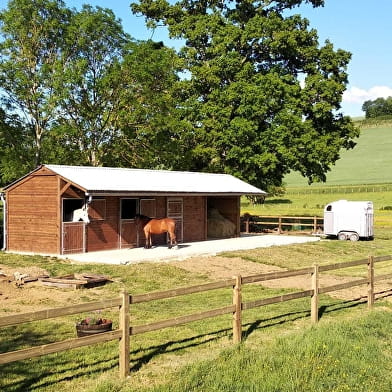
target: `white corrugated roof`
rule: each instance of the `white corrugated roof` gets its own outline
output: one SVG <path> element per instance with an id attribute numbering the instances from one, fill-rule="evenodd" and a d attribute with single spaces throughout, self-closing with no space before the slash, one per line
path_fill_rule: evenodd
<path id="1" fill-rule="evenodd" d="M 240 195 L 243 194 L 265 194 L 265 192 L 233 176 L 225 174 L 218 174 L 161 170 L 130 169 L 126 168 L 97 167 L 77 166 L 50 165 L 43 165 L 46 167 L 71 182 L 92 193 L 119 192 L 136 192 L 179 193 L 226 194 Z"/>

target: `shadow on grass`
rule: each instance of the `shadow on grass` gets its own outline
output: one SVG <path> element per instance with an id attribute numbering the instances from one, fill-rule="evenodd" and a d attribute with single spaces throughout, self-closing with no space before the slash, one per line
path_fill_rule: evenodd
<path id="1" fill-rule="evenodd" d="M 58 354 L 48 355 L 37 360 L 41 362 L 32 366 L 29 359 L 0 366 L 0 371 L 3 377 L 0 383 L 0 388 L 9 391 L 29 391 L 42 390 L 58 383 L 85 377 L 95 377 L 103 372 L 112 370 L 118 367 L 118 355 L 116 347 L 110 352 L 102 354 L 92 346 L 89 353 L 82 353 L 73 350 L 64 355 Z M 177 352 L 186 349 L 202 346 L 218 340 L 225 336 L 230 336 L 233 331 L 230 327 L 182 339 L 169 341 L 163 344 L 152 346 L 131 351 L 130 355 L 135 357 L 130 362 L 130 372 L 136 372 L 160 355 Z M 304 310 L 296 312 L 290 312 L 280 315 L 257 320 L 250 323 L 243 324 L 243 340 L 247 338 L 256 331 L 290 323 L 302 319 L 310 318 L 310 311 Z M 319 319 L 323 316 L 363 305 L 367 300 L 366 296 L 350 300 L 342 301 L 338 300 L 319 307 Z M 378 300 L 392 296 L 392 290 L 375 293 Z M 32 342 L 36 339 L 42 342 L 42 335 L 36 336 L 30 334 L 27 340 Z M 12 343 L 2 345 L 2 349 Z"/>
<path id="2" fill-rule="evenodd" d="M 60 358 L 56 358 L 56 355 L 49 355 L 47 363 L 34 366 L 30 363 L 30 360 L 26 360 L 16 363 L 10 364 L 0 367 L 0 370 L 3 378 L 0 384 L 3 391 L 41 391 L 48 387 L 50 387 L 60 383 L 69 381 L 84 377 L 96 377 L 101 373 L 115 369 L 118 365 L 118 356 L 114 356 L 99 360 L 94 359 L 89 363 L 83 355 L 76 356 L 74 360 L 70 359 L 64 360 Z M 9 384 L 4 384 L 5 379 L 10 379 Z"/>
<path id="3" fill-rule="evenodd" d="M 292 201 L 289 199 L 276 199 L 270 200 L 266 199 L 264 203 L 264 204 L 268 205 L 269 204 L 273 205 L 274 204 L 292 204 Z"/>

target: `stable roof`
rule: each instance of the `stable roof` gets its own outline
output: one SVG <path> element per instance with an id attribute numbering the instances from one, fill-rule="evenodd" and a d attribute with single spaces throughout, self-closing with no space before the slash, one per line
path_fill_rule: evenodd
<path id="1" fill-rule="evenodd" d="M 223 174 L 161 170 L 132 169 L 127 168 L 97 167 L 54 165 L 42 165 L 57 174 L 66 180 L 76 185 L 91 195 L 118 194 L 184 194 L 227 195 L 265 195 L 265 192 L 231 175 Z"/>

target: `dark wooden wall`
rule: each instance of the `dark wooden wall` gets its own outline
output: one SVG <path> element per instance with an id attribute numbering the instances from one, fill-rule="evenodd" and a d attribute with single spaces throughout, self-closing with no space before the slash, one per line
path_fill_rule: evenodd
<path id="1" fill-rule="evenodd" d="M 184 242 L 201 241 L 206 240 L 207 235 L 206 206 L 206 198 L 199 196 L 193 196 L 188 197 L 183 197 L 183 230 Z"/>
<path id="2" fill-rule="evenodd" d="M 57 176 L 46 171 L 38 171 L 17 184 L 8 191 L 6 196 L 7 200 L 7 250 L 16 251 L 56 254 L 60 253 L 60 236 L 59 219 L 60 212 L 58 192 L 59 185 Z"/>
<path id="3" fill-rule="evenodd" d="M 92 252 L 90 251 L 117 249 L 119 246 L 119 222 L 120 198 L 116 197 L 106 197 L 106 206 L 104 219 L 99 219 L 95 220 L 90 218 L 90 222 L 87 226 L 86 251 Z"/>

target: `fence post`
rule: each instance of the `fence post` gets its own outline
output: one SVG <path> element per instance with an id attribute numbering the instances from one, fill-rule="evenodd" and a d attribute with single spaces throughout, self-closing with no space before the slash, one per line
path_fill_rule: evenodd
<path id="1" fill-rule="evenodd" d="M 248 235 L 249 232 L 250 224 L 250 218 L 251 217 L 247 216 L 245 222 L 245 231 Z"/>
<path id="2" fill-rule="evenodd" d="M 314 216 L 313 223 L 313 233 L 316 233 L 317 231 L 317 216 Z"/>
<path id="3" fill-rule="evenodd" d="M 130 321 L 129 323 L 130 298 L 128 293 L 125 289 L 121 295 L 122 299 L 122 303 L 120 309 L 119 326 L 122 332 L 122 335 L 119 342 L 119 364 L 120 378 L 125 378 L 129 376 L 129 369 L 130 365 L 129 363 L 130 341 Z"/>
<path id="4" fill-rule="evenodd" d="M 319 280 L 319 267 L 316 263 L 315 265 L 314 263 L 312 275 L 311 273 L 312 287 L 313 293 L 311 297 L 311 319 L 312 323 L 317 323 L 318 321 L 318 305 L 319 299 L 318 301 Z"/>
<path id="5" fill-rule="evenodd" d="M 278 234 L 281 234 L 282 232 L 282 218 L 280 215 L 278 218 Z"/>
<path id="6" fill-rule="evenodd" d="M 242 338 L 242 297 L 241 293 L 242 277 L 239 275 L 234 277 L 235 281 L 235 285 L 233 287 L 233 304 L 235 307 L 233 314 L 233 343 L 235 344 L 241 342 Z"/>
<path id="7" fill-rule="evenodd" d="M 368 265 L 367 263 L 368 269 L 368 282 L 367 286 L 368 296 L 368 307 L 370 310 L 374 304 L 374 299 L 375 301 L 374 294 L 374 257 L 369 255 L 368 260 Z"/>

